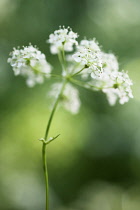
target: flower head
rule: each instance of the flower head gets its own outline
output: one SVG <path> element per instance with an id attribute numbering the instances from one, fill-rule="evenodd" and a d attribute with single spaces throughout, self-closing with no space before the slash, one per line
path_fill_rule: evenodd
<path id="1" fill-rule="evenodd" d="M 100 78 L 98 80 L 94 81 L 94 84 L 99 88 L 107 95 L 107 99 L 108 99 L 110 105 L 114 105 L 116 102 L 118 98 L 121 105 L 129 101 L 129 98 L 133 98 L 132 90 L 131 87 L 133 84 L 129 77 L 129 75 L 125 72 L 124 71 L 120 72 L 116 71 L 117 72 L 112 72 L 108 74 L 106 72 L 102 74 Z"/>
<path id="2" fill-rule="evenodd" d="M 87 39 L 81 40 L 80 45 L 81 46 L 82 46 L 92 51 L 96 52 L 100 52 L 101 50 L 98 43 L 95 38 L 92 40 L 85 40 Z"/>
<path id="3" fill-rule="evenodd" d="M 86 67 L 86 75 L 88 72 L 88 75 L 92 73 L 92 77 L 96 78 L 97 77 L 102 73 L 102 66 L 101 51 L 99 46 L 97 42 L 94 39 L 89 41 L 87 40 L 83 40 L 79 43 L 81 44 L 77 46 L 77 51 L 73 56 L 74 60 L 79 63 Z M 83 72 L 84 74 L 84 71 Z"/>
<path id="4" fill-rule="evenodd" d="M 100 56 L 101 54 L 102 65 L 103 69 L 102 67 L 102 74 L 100 74 L 100 76 L 95 78 L 94 74 L 92 73 L 91 72 L 91 77 L 96 80 L 92 81 L 96 84 L 96 86 L 101 88 L 102 90 L 103 86 L 105 88 L 106 86 L 109 87 L 113 86 L 114 82 L 112 79 L 112 74 L 113 76 L 115 72 L 117 74 L 119 69 L 119 65 L 116 57 L 114 54 L 101 52 Z"/>
<path id="5" fill-rule="evenodd" d="M 129 101 L 129 98 L 133 98 L 132 90 L 131 87 L 133 84 L 129 77 L 129 75 L 123 71 L 121 72 L 116 72 L 112 73 L 112 75 L 110 77 L 111 81 L 112 79 L 113 87 L 109 89 L 104 88 L 103 91 L 104 92 L 107 94 L 107 97 L 110 104 L 113 105 L 116 103 L 117 97 L 119 100 L 120 104 L 123 104 Z"/>
<path id="6" fill-rule="evenodd" d="M 49 38 L 48 43 L 52 44 L 51 45 L 50 49 L 52 54 L 57 54 L 60 50 L 64 49 L 64 51 L 68 51 L 69 52 L 73 50 L 73 45 L 77 45 L 79 43 L 76 41 L 76 37 L 77 39 L 78 37 L 77 33 L 74 33 L 71 28 L 68 27 L 68 28 L 63 27 L 62 29 L 60 26 L 60 29 L 53 32 L 55 33 L 51 34 L 50 34 Z"/>
<path id="7" fill-rule="evenodd" d="M 117 59 L 115 55 L 111 53 L 106 53 L 102 52 L 101 54 L 103 66 L 103 72 L 104 72 L 108 73 L 114 71 L 112 72 L 117 71 L 119 70 L 119 65 Z"/>
<path id="8" fill-rule="evenodd" d="M 59 59 L 63 71 L 61 76 L 56 74 L 51 76 L 58 77 L 62 77 L 67 83 L 61 95 L 61 104 L 64 108 L 73 113 L 77 113 L 80 107 L 80 103 L 79 94 L 78 90 L 70 84 L 68 82 L 76 84 L 92 90 L 100 90 L 106 94 L 109 102 L 113 106 L 118 99 L 121 104 L 123 104 L 129 100 L 129 98 L 133 98 L 132 89 L 131 91 L 132 82 L 129 77 L 128 74 L 123 71 L 119 73 L 119 65 L 117 59 L 115 55 L 111 53 L 106 53 L 102 51 L 98 43 L 95 39 L 89 40 L 83 39 L 79 45 L 76 40 L 78 37 L 77 33 L 74 33 L 71 28 L 60 27 L 59 29 L 50 34 L 49 38 L 48 43 L 50 43 L 50 47 L 52 54 L 58 54 Z M 36 47 L 30 45 L 26 47 L 15 49 L 11 52 L 10 57 L 8 61 L 13 68 L 15 75 L 22 75 L 26 78 L 26 82 L 29 87 L 33 87 L 37 83 L 43 83 L 45 77 L 50 77 L 51 68 L 50 64 L 46 60 L 45 55 L 39 51 Z M 61 89 L 62 83 L 57 83 L 53 85 L 50 95 L 56 97 L 59 89 Z M 75 52 L 69 53 L 66 57 L 64 51 L 72 52 L 74 48 L 74 45 L 76 45 Z M 79 75 L 81 76 L 80 80 L 74 79 L 72 78 Z"/>
<path id="9" fill-rule="evenodd" d="M 21 49 L 14 49 L 10 54 L 10 58 L 8 58 L 8 62 L 13 68 L 14 74 L 17 75 L 24 75 L 22 76 L 26 77 L 26 82 L 29 87 L 33 87 L 36 83 L 41 83 L 44 81 L 44 77 L 49 77 L 49 73 L 51 72 L 51 68 L 50 64 L 46 61 L 45 55 L 35 47 L 32 46 L 32 45 L 28 45 L 30 46 L 24 47 Z"/>
<path id="10" fill-rule="evenodd" d="M 61 96 L 60 102 L 61 106 L 63 106 L 65 109 L 73 114 L 77 114 L 79 111 L 81 103 L 80 101 L 79 94 L 78 90 L 72 86 L 72 85 L 68 83 L 69 84 L 66 84 L 65 88 Z M 49 94 L 52 98 L 53 95 L 53 97 L 57 97 L 59 89 L 60 90 L 62 86 L 62 84 L 60 83 L 57 83 L 53 84 L 53 85 Z"/>

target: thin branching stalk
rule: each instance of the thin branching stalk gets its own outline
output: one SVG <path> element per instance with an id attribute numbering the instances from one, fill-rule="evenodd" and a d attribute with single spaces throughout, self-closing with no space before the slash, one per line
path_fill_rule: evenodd
<path id="1" fill-rule="evenodd" d="M 72 77 L 77 75 L 83 71 L 85 69 L 86 69 L 85 65 L 82 69 L 72 75 Z"/>
<path id="2" fill-rule="evenodd" d="M 102 88 L 95 86 L 85 82 L 75 79 L 71 77 L 69 77 L 69 81 L 72 82 L 72 83 L 84 88 L 91 90 L 94 89 L 102 90 Z"/>

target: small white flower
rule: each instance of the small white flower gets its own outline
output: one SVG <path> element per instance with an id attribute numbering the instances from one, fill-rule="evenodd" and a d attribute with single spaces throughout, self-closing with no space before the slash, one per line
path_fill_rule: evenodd
<path id="1" fill-rule="evenodd" d="M 72 75 L 76 73 L 82 69 L 83 67 L 84 66 L 79 64 L 81 63 L 76 63 L 72 55 L 73 54 L 69 54 L 66 56 L 67 66 L 67 71 L 68 75 Z"/>
<path id="2" fill-rule="evenodd" d="M 83 77 L 88 77 L 91 73 L 91 76 L 94 78 L 99 77 L 102 72 L 102 64 L 101 51 L 99 47 L 97 42 L 94 40 L 89 41 L 87 40 L 83 40 L 79 43 L 81 44 L 77 46 L 77 51 L 73 56 L 74 60 L 84 66 L 85 66 L 86 70 L 87 71 L 80 72 L 85 76 Z M 83 74 L 86 73 L 86 75 Z M 88 72 L 87 70 L 88 68 Z"/>
<path id="3" fill-rule="evenodd" d="M 97 52 L 101 51 L 101 50 L 98 43 L 95 38 L 92 40 L 88 40 L 84 39 L 86 40 L 81 40 L 80 45 L 92 51 Z"/>
<path id="4" fill-rule="evenodd" d="M 115 55 L 111 53 L 106 53 L 102 52 L 101 54 L 103 66 L 103 72 L 110 73 L 108 72 L 117 71 L 119 70 L 119 64 L 117 59 Z"/>
<path id="5" fill-rule="evenodd" d="M 79 111 L 81 103 L 80 101 L 79 94 L 78 90 L 75 88 L 70 84 L 66 84 L 66 85 L 61 98 L 60 101 L 61 107 L 62 105 L 65 109 L 73 114 L 77 114 Z M 62 86 L 62 84 L 60 83 L 57 83 L 53 84 L 53 85 L 49 94 L 49 96 L 57 97 L 58 93 Z"/>
<path id="6" fill-rule="evenodd" d="M 92 89 L 95 90 L 102 90 L 107 96 L 108 102 L 109 100 L 110 105 L 114 105 L 116 102 L 118 98 L 120 103 L 120 104 L 124 104 L 124 103 L 129 101 L 129 98 L 133 98 L 132 90 L 131 87 L 133 84 L 128 75 L 128 74 L 123 71 L 122 72 L 114 71 L 110 72 L 108 71 L 102 73 L 101 76 L 87 83 L 87 87 Z"/>
<path id="7" fill-rule="evenodd" d="M 106 83 L 106 87 L 103 87 L 103 92 L 106 93 L 108 100 L 111 106 L 115 104 L 117 99 L 119 99 L 120 104 L 123 104 L 129 101 L 129 98 L 133 98 L 132 90 L 131 87 L 133 84 L 128 75 L 128 74 L 123 71 L 121 72 L 115 72 L 111 74 L 110 75 L 110 82 L 108 82 L 108 88 Z"/>
<path id="8" fill-rule="evenodd" d="M 76 38 L 78 38 L 78 37 L 77 33 L 75 33 L 68 27 L 69 28 L 64 28 L 64 27 L 57 30 L 53 32 L 55 33 L 51 34 L 50 34 L 48 42 L 49 43 L 51 44 L 50 49 L 52 54 L 56 54 L 59 53 L 60 50 L 64 49 L 64 51 L 68 51 L 69 52 L 73 50 L 73 46 L 78 44 L 78 41 L 77 43 Z"/>
<path id="9" fill-rule="evenodd" d="M 33 87 L 36 83 L 43 83 L 44 79 L 44 77 L 49 77 L 50 71 L 51 73 L 51 68 L 50 64 L 46 61 L 45 55 L 35 47 L 34 47 L 31 45 L 30 45 L 26 47 L 23 47 L 23 49 L 14 49 L 10 54 L 10 58 L 8 58 L 8 62 L 13 68 L 14 74 L 17 75 L 24 75 L 22 76 L 26 77 L 26 82 L 29 87 Z"/>

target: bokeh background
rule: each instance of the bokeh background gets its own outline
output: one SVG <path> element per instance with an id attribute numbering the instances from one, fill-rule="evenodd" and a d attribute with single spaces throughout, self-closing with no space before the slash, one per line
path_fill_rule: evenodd
<path id="1" fill-rule="evenodd" d="M 28 88 L 25 84 L 24 78 L 14 76 L 11 68 L 7 63 L 8 56 L 13 47 L 31 44 L 37 45 L 42 52 L 46 54 L 47 60 L 55 66 L 54 71 L 60 70 L 57 57 L 50 54 L 49 47 L 46 43 L 49 35 L 61 25 L 69 26 L 80 35 L 79 40 L 86 36 L 88 38 L 96 37 L 106 52 L 114 52 L 118 57 L 120 64 L 120 69 L 128 70 L 130 76 L 133 80 L 134 84 L 133 89 L 134 99 L 124 105 L 109 106 L 107 100 L 103 94 L 92 92 L 79 88 L 82 105 L 79 115 L 74 116 L 62 109 L 58 109 L 51 131 L 51 135 L 61 133 L 61 137 L 48 147 L 48 162 L 51 206 L 51 210 L 140 210 L 140 88 L 140 0 L 134 0 L 27 0 L 0 0 L 0 115 L 0 210 L 44 210 L 45 202 L 45 195 L 44 178 L 42 170 L 41 153 L 41 144 L 37 139 L 43 137 L 50 110 L 50 101 L 47 96 L 47 92 L 50 88 L 50 85 L 56 81 L 55 79 L 33 88 Z"/>

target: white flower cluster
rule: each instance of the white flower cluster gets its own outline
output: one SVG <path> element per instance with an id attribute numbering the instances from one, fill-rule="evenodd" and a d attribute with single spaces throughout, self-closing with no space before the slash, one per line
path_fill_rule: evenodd
<path id="1" fill-rule="evenodd" d="M 35 47 L 34 47 L 31 45 L 30 45 L 26 47 L 23 47 L 23 49 L 14 49 L 10 54 L 10 58 L 8 58 L 8 62 L 13 68 L 14 74 L 17 75 L 24 75 L 22 76 L 26 77 L 26 82 L 29 87 L 33 87 L 36 83 L 43 83 L 44 79 L 44 77 L 49 77 L 49 75 L 51 71 L 51 65 L 47 62 L 44 54 Z"/>
<path id="2" fill-rule="evenodd" d="M 102 72 L 102 66 L 101 51 L 99 46 L 97 42 L 96 42 L 95 39 L 89 41 L 87 40 L 82 40 L 78 46 L 77 47 L 77 52 L 73 55 L 73 59 L 77 62 L 81 64 L 85 67 L 86 71 L 86 73 L 93 73 L 90 75 L 94 78 L 99 77 Z"/>
<path id="3" fill-rule="evenodd" d="M 94 79 L 96 80 L 92 80 L 88 83 L 92 86 L 97 88 L 93 88 L 93 89 L 100 90 L 100 89 L 105 93 L 106 93 L 110 105 L 114 105 L 116 102 L 118 98 L 120 103 L 121 104 L 125 104 L 123 103 L 128 102 L 129 98 L 133 98 L 131 87 L 133 84 L 129 77 L 127 73 L 123 71 L 121 72 L 117 71 L 119 70 L 119 65 L 116 57 L 112 54 L 102 53 L 103 72 L 102 73 L 99 78 Z"/>
<path id="4" fill-rule="evenodd" d="M 75 34 L 70 28 L 60 27 L 59 30 L 54 31 L 54 33 L 50 34 L 49 38 L 47 42 L 50 43 L 50 49 L 52 54 L 58 54 L 59 59 L 60 63 L 61 61 L 62 71 L 61 75 L 51 75 L 54 76 L 62 77 L 67 83 L 63 91 L 61 101 L 61 105 L 66 109 L 75 114 L 78 113 L 80 106 L 80 102 L 78 90 L 68 83 L 72 82 L 78 85 L 95 90 L 100 90 L 105 93 L 110 104 L 110 105 L 114 105 L 118 99 L 121 104 L 125 104 L 123 103 L 128 102 L 129 98 L 133 98 L 132 89 L 131 91 L 132 82 L 129 77 L 127 73 L 123 71 L 121 73 L 119 70 L 119 65 L 116 56 L 111 53 L 104 53 L 101 49 L 98 43 L 95 39 L 89 40 L 84 39 L 78 44 L 77 40 L 78 36 L 76 32 Z M 29 87 L 33 87 L 36 83 L 43 83 L 45 77 L 50 77 L 51 69 L 51 65 L 47 62 L 44 54 L 39 51 L 36 47 L 30 45 L 21 49 L 14 49 L 9 58 L 8 61 L 13 68 L 15 75 L 22 75 L 26 78 L 26 82 Z M 52 90 L 50 92 L 50 96 L 56 97 L 59 90 L 63 84 L 57 83 L 52 86 Z M 76 80 L 73 78 L 77 75 L 81 75 L 80 80 Z M 75 45 L 75 52 L 71 53 L 67 53 L 66 58 L 64 51 L 69 52 L 74 50 Z"/>
<path id="5" fill-rule="evenodd" d="M 73 46 L 78 44 L 78 41 L 77 43 L 76 38 L 78 38 L 78 37 L 77 33 L 74 33 L 71 28 L 64 28 L 64 27 L 57 30 L 53 32 L 55 33 L 51 34 L 50 34 L 48 42 L 49 43 L 51 44 L 50 49 L 52 54 L 56 54 L 59 53 L 60 50 L 64 49 L 64 51 L 68 51 L 69 52 L 73 50 Z"/>
<path id="6" fill-rule="evenodd" d="M 80 101 L 79 94 L 78 90 L 75 88 L 70 84 L 66 84 L 65 88 L 62 94 L 60 102 L 61 106 L 73 114 L 77 114 L 79 111 L 81 103 Z M 49 96 L 53 97 L 57 97 L 58 95 L 58 91 L 62 88 L 62 84 L 60 83 L 57 83 L 53 84 L 50 93 L 49 91 Z"/>
<path id="7" fill-rule="evenodd" d="M 108 85 L 107 82 L 104 88 L 102 89 L 104 93 L 106 93 L 108 100 L 110 104 L 110 105 L 114 105 L 116 102 L 118 98 L 121 105 L 129 101 L 129 98 L 133 98 L 133 96 L 132 92 L 131 87 L 133 84 L 128 75 L 128 74 L 122 71 L 123 72 L 114 72 L 109 75 L 110 82 L 109 80 Z"/>
<path id="8" fill-rule="evenodd" d="M 123 103 L 128 102 L 129 98 L 133 98 L 131 87 L 133 84 L 128 75 L 128 74 L 123 71 L 119 73 L 119 65 L 117 59 L 115 55 L 111 53 L 104 53 L 99 46 L 99 45 L 94 38 L 93 40 L 82 40 L 78 46 L 77 44 L 76 51 L 68 60 L 71 64 L 69 69 L 74 69 L 74 67 L 72 67 L 72 57 L 74 61 L 80 65 L 77 68 L 74 63 L 73 66 L 75 66 L 77 72 L 79 71 L 80 74 L 82 79 L 89 79 L 89 81 L 85 82 L 85 86 L 94 90 L 102 90 L 107 96 L 110 105 L 114 105 L 116 102 L 118 98 L 120 103 L 121 104 L 125 104 Z M 78 70 L 82 69 L 82 71 L 81 72 Z"/>
<path id="9" fill-rule="evenodd" d="M 101 56 L 103 65 L 104 72 L 109 73 L 113 71 L 114 73 L 114 71 L 118 71 L 119 70 L 119 66 L 118 61 L 115 55 L 111 53 L 107 53 L 101 52 Z"/>

